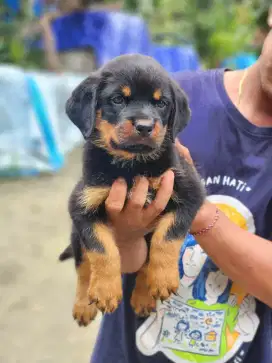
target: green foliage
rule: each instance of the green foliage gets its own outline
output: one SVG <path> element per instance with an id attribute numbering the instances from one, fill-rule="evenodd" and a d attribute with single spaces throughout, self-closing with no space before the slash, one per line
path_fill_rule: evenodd
<path id="1" fill-rule="evenodd" d="M 238 52 L 250 50 L 255 28 L 256 21 L 262 9 L 259 2 L 259 6 L 254 6 L 254 2 L 250 0 L 241 0 L 239 1 L 229 0 L 157 0 L 156 6 L 153 12 L 144 14 L 150 26 L 151 31 L 153 35 L 160 33 L 170 33 L 179 35 L 179 37 L 171 37 L 164 43 L 179 44 L 177 39 L 182 38 L 195 45 L 204 63 L 209 67 L 217 66 L 220 61 L 225 58 L 233 55 Z"/>
<path id="2" fill-rule="evenodd" d="M 22 1 L 22 5 L 21 9 L 19 13 L 15 15 L 9 13 L 7 8 L 2 4 L 0 4 L 0 35 L 0 63 L 6 63 L 15 64 L 19 66 L 26 67 L 34 67 L 40 64 L 36 60 L 32 55 L 33 54 L 29 52 L 21 35 L 21 31 L 25 24 L 29 23 L 31 20 L 31 14 L 29 14 L 28 2 L 25 0 Z M 10 17 L 9 21 L 7 21 L 9 15 Z"/>
<path id="3" fill-rule="evenodd" d="M 132 11 L 132 12 L 136 12 L 138 9 L 139 5 L 139 1 L 137 0 L 125 0 L 124 2 L 124 6 L 125 10 Z"/>
<path id="4" fill-rule="evenodd" d="M 192 30 L 192 26 L 190 23 L 189 15 L 191 17 L 190 13 L 193 11 L 195 0 L 191 0 L 191 2 L 182 0 L 158 0 L 152 4 L 154 5 L 153 11 L 143 14 L 147 20 L 149 24 L 152 34 L 165 33 L 175 33 L 189 40 L 192 39 L 193 34 Z M 168 38 L 166 43 L 170 43 L 175 42 Z"/>
<path id="5" fill-rule="evenodd" d="M 210 66 L 217 66 L 219 61 L 236 53 L 250 50 L 255 28 L 255 13 L 252 7 L 245 3 L 227 3 L 222 0 L 217 0 L 213 5 L 209 11 L 206 10 L 201 13 L 201 18 L 198 18 L 198 24 L 199 28 L 198 35 L 196 42 L 198 48 L 202 56 Z M 203 30 L 207 35 L 205 40 L 201 34 Z M 202 43 L 206 45 L 206 49 L 201 48 Z"/>

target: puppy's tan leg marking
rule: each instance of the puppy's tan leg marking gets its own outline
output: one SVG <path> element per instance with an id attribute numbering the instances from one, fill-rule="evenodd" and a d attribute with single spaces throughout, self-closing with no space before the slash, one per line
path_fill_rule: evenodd
<path id="1" fill-rule="evenodd" d="M 86 256 L 85 252 L 83 255 L 83 259 L 81 263 L 77 269 L 77 283 L 76 296 L 74 305 L 73 310 L 73 317 L 77 322 L 79 326 L 87 326 L 95 318 L 97 313 L 97 309 L 94 304 L 90 305 L 88 297 L 88 291 L 90 279 L 91 270 L 90 269 L 90 263 Z"/>
<path id="2" fill-rule="evenodd" d="M 153 178 L 153 177 L 148 178 L 148 180 L 150 188 L 151 188 L 156 191 L 159 189 L 161 182 L 162 177 L 160 176 L 161 177 L 157 177 Z M 173 191 L 171 198 L 173 201 L 177 201 L 177 203 L 179 199 L 178 198 L 176 195 L 177 194 Z"/>
<path id="3" fill-rule="evenodd" d="M 91 269 L 91 277 L 88 292 L 89 303 L 96 303 L 97 308 L 103 312 L 109 313 L 116 310 L 122 298 L 122 289 L 121 274 L 120 257 L 118 249 L 115 243 L 112 231 L 109 227 L 101 223 L 96 223 L 93 228 L 93 232 L 94 236 L 104 249 L 105 253 L 100 253 L 92 251 L 86 251 L 86 254 L 90 263 Z"/>
<path id="4" fill-rule="evenodd" d="M 171 240 L 167 239 L 167 233 L 174 224 L 175 222 L 175 213 L 167 213 L 159 221 L 151 240 L 150 259 L 147 275 L 147 282 L 151 296 L 157 299 L 165 300 L 173 293 L 177 291 L 179 284 L 179 273 L 178 262 L 180 250 L 183 243 L 183 239 L 179 240 Z"/>
<path id="5" fill-rule="evenodd" d="M 110 187 L 104 186 L 94 186 L 90 187 L 85 187 L 82 192 L 79 198 L 79 202 L 81 206 L 85 208 L 87 211 L 96 209 L 106 200 L 108 196 L 110 191 Z"/>
<path id="6" fill-rule="evenodd" d="M 132 294 L 131 300 L 131 304 L 136 314 L 140 316 L 145 317 L 149 315 L 155 309 L 156 305 L 156 300 L 150 295 L 149 290 L 147 284 L 147 273 L 148 267 L 146 263 L 138 272 L 136 280 L 136 284 Z"/>
<path id="7" fill-rule="evenodd" d="M 149 177 L 148 179 L 149 185 L 152 189 L 157 190 L 159 189 L 161 182 L 161 178 L 163 177 L 159 176 L 161 177 Z"/>

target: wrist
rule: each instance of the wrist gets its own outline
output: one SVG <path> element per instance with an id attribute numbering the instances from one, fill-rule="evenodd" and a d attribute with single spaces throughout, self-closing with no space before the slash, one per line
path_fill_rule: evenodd
<path id="1" fill-rule="evenodd" d="M 197 214 L 191 226 L 190 233 L 193 234 L 198 234 L 198 232 L 208 228 L 212 229 L 218 219 L 218 208 L 214 204 L 207 201 L 205 201 L 197 213 Z"/>

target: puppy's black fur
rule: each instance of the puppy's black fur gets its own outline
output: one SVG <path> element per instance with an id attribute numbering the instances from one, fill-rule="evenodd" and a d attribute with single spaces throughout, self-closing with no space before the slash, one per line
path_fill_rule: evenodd
<path id="1" fill-rule="evenodd" d="M 117 307 L 121 292 L 112 291 L 105 295 L 101 291 L 108 275 L 120 273 L 120 262 L 116 270 L 104 265 L 108 272 L 99 270 L 98 263 L 114 264 L 113 258 L 119 258 L 116 248 L 108 239 L 110 231 L 107 227 L 107 216 L 104 202 L 108 195 L 110 187 L 117 178 L 124 178 L 130 191 L 136 176 L 145 176 L 150 180 L 149 199 L 147 205 L 155 199 L 161 175 L 170 168 L 175 172 L 174 193 L 166 208 L 161 214 L 161 218 L 165 218 L 165 224 L 159 222 L 156 240 L 161 236 L 161 243 L 166 249 L 177 241 L 181 244 L 190 227 L 191 223 L 204 199 L 204 190 L 195 169 L 183 158 L 178 155 L 174 143 L 176 136 L 188 124 L 190 113 L 186 96 L 180 88 L 168 75 L 163 68 L 150 57 L 139 55 L 126 55 L 114 59 L 101 69 L 94 73 L 77 87 L 68 101 L 66 109 L 68 116 L 81 131 L 86 141 L 84 150 L 83 167 L 83 176 L 74 189 L 69 202 L 69 211 L 73 222 L 72 243 L 60 256 L 61 261 L 74 255 L 77 269 L 83 264 L 85 254 L 90 265 L 87 269 L 91 275 L 89 283 L 89 299 L 102 310 L 112 311 Z M 166 298 L 158 285 L 156 294 L 153 287 L 153 297 Z M 153 273 L 151 266 L 147 276 L 147 284 L 152 282 L 148 275 Z M 153 241 L 151 235 L 150 263 L 152 264 L 152 247 Z M 156 259 L 164 261 L 166 254 Z M 159 250 L 154 248 L 154 257 Z M 165 286 L 172 293 L 171 286 Z M 101 285 L 93 276 L 102 281 Z M 167 223 L 167 230 L 162 230 Z M 170 268 L 177 269 L 177 264 Z"/>

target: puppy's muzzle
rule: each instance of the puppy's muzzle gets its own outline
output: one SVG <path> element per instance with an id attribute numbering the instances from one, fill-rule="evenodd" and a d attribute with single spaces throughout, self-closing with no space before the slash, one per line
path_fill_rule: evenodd
<path id="1" fill-rule="evenodd" d="M 140 136 L 141 137 L 147 137 L 151 135 L 153 131 L 155 124 L 153 120 L 147 119 L 140 119 L 135 121 L 135 126 L 136 134 Z"/>
<path id="2" fill-rule="evenodd" d="M 152 117 L 139 116 L 137 117 L 127 117 L 124 121 L 120 123 L 117 133 L 119 142 L 111 141 L 112 148 L 126 151 L 134 153 L 148 153 L 159 147 L 161 143 L 162 139 L 161 135 L 162 131 L 161 121 Z"/>

